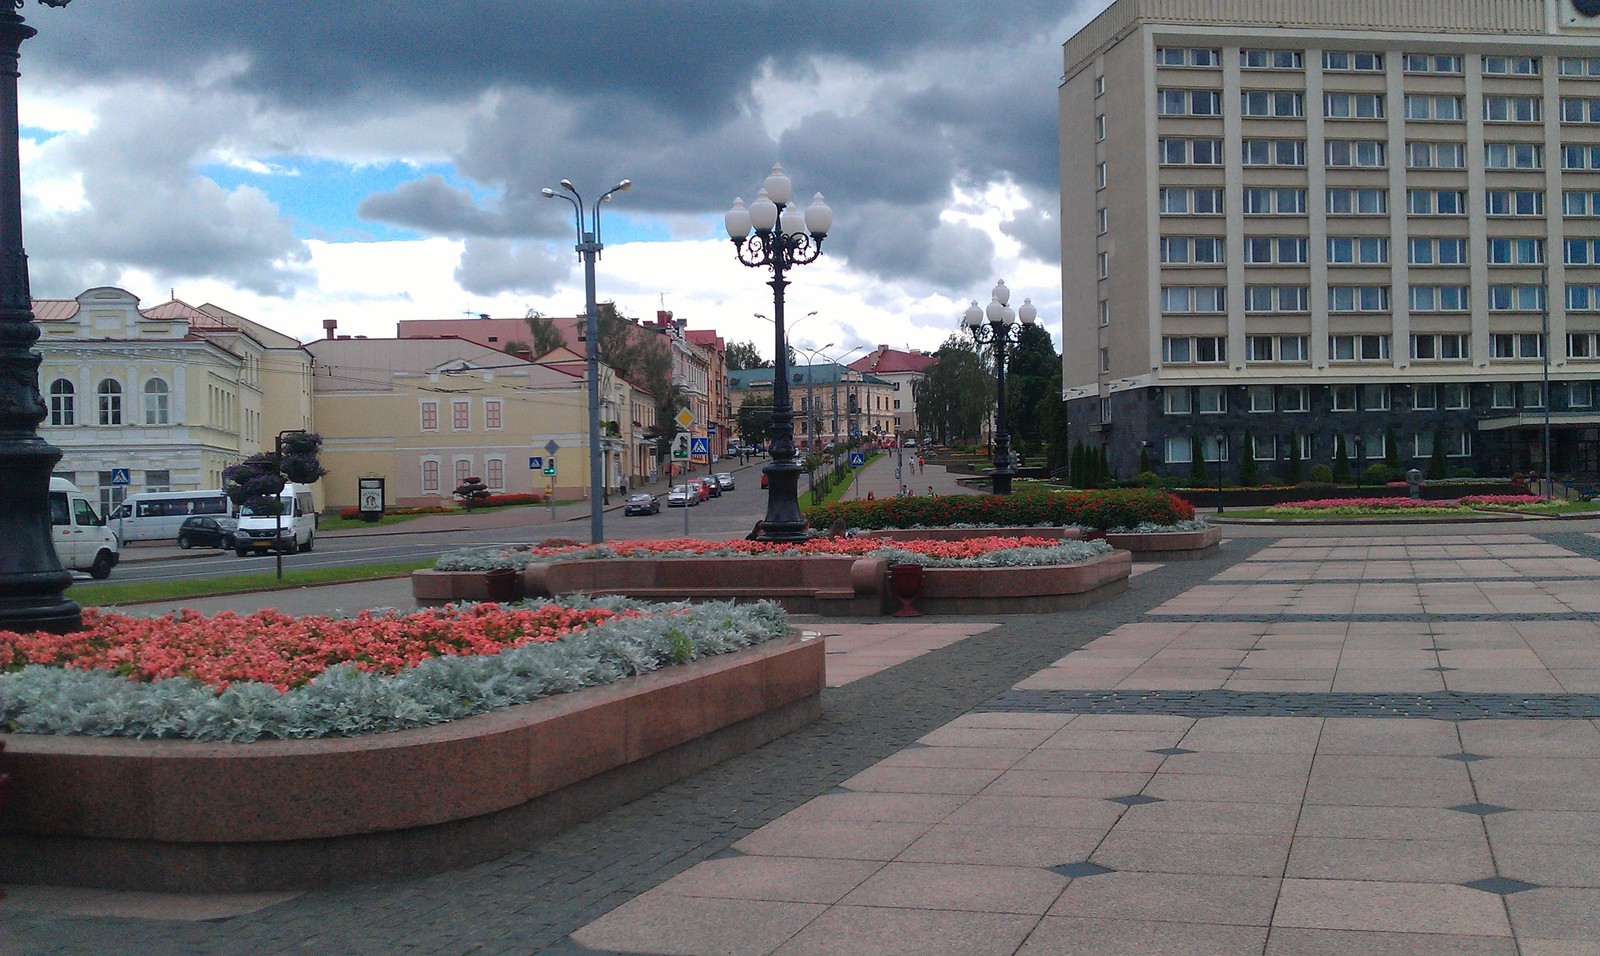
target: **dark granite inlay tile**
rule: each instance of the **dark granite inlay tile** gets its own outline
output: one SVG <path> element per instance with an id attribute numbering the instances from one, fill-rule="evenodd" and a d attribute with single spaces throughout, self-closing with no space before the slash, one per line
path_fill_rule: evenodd
<path id="1" fill-rule="evenodd" d="M 1503 807 L 1479 802 L 1454 806 L 1447 808 L 1460 812 L 1482 816 L 1486 816 L 1510 811 L 1511 808 Z"/>
<path id="2" fill-rule="evenodd" d="M 1489 759 L 1494 759 L 1491 757 L 1465 752 L 1456 753 L 1440 755 L 1440 759 L 1452 760 L 1466 763 Z"/>
<path id="3" fill-rule="evenodd" d="M 1456 670 L 1456 668 L 1445 666 L 1434 666 L 1436 667 L 1426 668 L 1424 670 L 1441 673 L 1448 672 Z"/>
<path id="4" fill-rule="evenodd" d="M 1118 803 L 1129 807 L 1149 804 L 1153 803 L 1164 802 L 1163 798 L 1157 798 L 1139 794 L 1107 798 L 1111 802 Z"/>
<path id="5" fill-rule="evenodd" d="M 1181 747 L 1171 747 L 1151 750 L 1150 753 L 1167 756 L 1175 756 L 1195 753 L 1195 751 Z"/>
<path id="6" fill-rule="evenodd" d="M 1064 876 L 1070 879 L 1074 879 L 1116 872 L 1116 870 L 1089 862 L 1082 862 L 1068 863 L 1047 868 L 1051 871 Z"/>
<path id="7" fill-rule="evenodd" d="M 1533 884 L 1518 880 L 1500 876 L 1496 876 L 1460 884 L 1466 887 L 1503 896 L 1514 894 L 1542 887 L 1538 884 Z"/>

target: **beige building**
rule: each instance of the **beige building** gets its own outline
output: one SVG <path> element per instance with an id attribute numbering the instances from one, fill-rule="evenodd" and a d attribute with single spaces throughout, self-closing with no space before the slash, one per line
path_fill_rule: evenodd
<path id="1" fill-rule="evenodd" d="M 294 339 L 214 306 L 194 307 L 176 300 L 143 310 L 136 295 L 114 287 L 89 289 L 73 299 L 35 301 L 34 310 L 41 333 L 39 383 L 49 411 L 39 433 L 64 453 L 55 473 L 74 481 L 108 512 L 129 493 L 220 488 L 223 469 L 249 455 L 271 450 L 278 430 L 311 427 L 310 357 Z M 112 482 L 117 468 L 129 471 L 126 486 Z"/>
<path id="2" fill-rule="evenodd" d="M 1072 439 L 1107 448 L 1115 473 L 1129 475 L 1143 445 L 1160 470 L 1188 472 L 1194 435 L 1205 461 L 1236 466 L 1248 449 L 1268 476 L 1282 469 L 1293 442 L 1306 464 L 1331 461 L 1336 434 L 1358 466 L 1397 457 L 1404 468 L 1427 466 L 1437 443 L 1453 468 L 1502 473 L 1542 467 L 1541 425 L 1549 405 L 1556 474 L 1600 476 L 1600 420 L 1594 384 L 1600 373 L 1600 19 L 1569 0 L 1481 0 L 1311 3 L 1300 0 L 1118 0 L 1065 44 L 1060 116 L 1064 327 L 1063 382 Z"/>
<path id="3" fill-rule="evenodd" d="M 902 437 L 915 437 L 920 434 L 913 394 L 914 383 L 922 379 L 935 360 L 934 356 L 925 352 L 894 349 L 880 343 L 870 354 L 850 363 L 852 369 L 888 383 L 890 393 L 871 392 L 866 399 L 873 429 Z"/>
<path id="4" fill-rule="evenodd" d="M 586 498 L 588 486 L 587 393 L 583 378 L 560 368 L 537 364 L 454 337 L 393 339 L 321 339 L 305 346 L 314 358 L 314 410 L 324 442 L 321 460 L 330 473 L 321 481 L 330 507 L 355 505 L 359 477 L 383 477 L 389 506 L 449 503 L 463 478 L 478 477 L 495 493 L 547 492 L 549 477 L 530 467 L 530 457 L 546 458 L 546 443 L 558 444 L 555 490 L 559 498 Z"/>

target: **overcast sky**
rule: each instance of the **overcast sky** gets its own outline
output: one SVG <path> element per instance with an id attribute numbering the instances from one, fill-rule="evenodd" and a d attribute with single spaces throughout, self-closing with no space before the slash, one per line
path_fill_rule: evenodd
<path id="1" fill-rule="evenodd" d="M 839 354 L 855 346 L 938 347 L 971 298 L 985 300 L 997 277 L 1035 302 L 1060 347 L 1056 101 L 1062 43 L 1110 0 L 821 0 L 781 3 L 746 0 L 476 0 L 472 3 L 360 0 L 318 4 L 228 0 L 77 0 L 64 10 L 29 4 L 22 12 L 41 33 L 23 46 L 21 97 L 25 232 L 35 297 L 70 297 L 93 285 L 121 285 L 152 306 L 172 295 L 196 305 L 209 301 L 308 340 L 332 317 L 343 333 L 391 336 L 398 319 L 581 313 L 584 295 L 571 206 L 538 194 L 566 177 L 591 200 L 624 176 L 636 185 L 604 208 L 599 294 L 635 316 L 660 309 L 772 353 L 768 273 L 738 265 L 720 221 L 735 195 L 750 201 L 773 161 L 785 165 L 801 199 L 821 190 L 836 213 L 823 260 L 795 271 L 787 299 L 793 341 Z"/>

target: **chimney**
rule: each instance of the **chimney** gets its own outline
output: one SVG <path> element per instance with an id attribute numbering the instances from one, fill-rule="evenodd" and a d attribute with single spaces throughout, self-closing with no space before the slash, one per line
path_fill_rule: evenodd
<path id="1" fill-rule="evenodd" d="M 335 332 L 337 325 L 337 319 L 325 319 L 322 323 L 325 333 L 325 337 L 330 340 L 336 337 Z"/>
<path id="2" fill-rule="evenodd" d="M 667 328 L 673 324 L 673 312 L 666 310 L 658 310 L 656 314 L 657 320 L 657 325 L 662 328 Z"/>

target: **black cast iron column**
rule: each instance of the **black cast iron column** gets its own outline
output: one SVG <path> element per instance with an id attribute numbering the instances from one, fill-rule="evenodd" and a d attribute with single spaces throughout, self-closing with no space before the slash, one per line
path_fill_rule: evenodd
<path id="1" fill-rule="evenodd" d="M 37 427 L 47 414 L 37 379 L 41 356 L 31 349 L 40 334 L 33 320 L 27 262 L 22 239 L 18 104 L 18 67 L 21 42 L 37 34 L 7 3 L 0 15 L 0 630 L 66 632 L 81 629 L 81 609 L 62 594 L 72 581 L 54 552 L 48 494 L 51 474 L 62 453 L 39 437 Z"/>
<path id="2" fill-rule="evenodd" d="M 768 509 L 762 524 L 761 540 L 780 542 L 804 540 L 806 523 L 799 509 L 798 486 L 802 466 L 796 459 L 793 425 L 793 411 L 789 385 L 789 364 L 785 325 L 785 289 L 789 283 L 785 277 L 786 263 L 784 253 L 769 256 L 773 277 L 768 284 L 773 289 L 775 342 L 773 410 L 769 432 L 769 463 L 762 469 L 768 480 Z M 784 243 L 781 235 L 774 235 L 768 242 Z M 815 441 L 808 431 L 808 441 Z"/>
<path id="3" fill-rule="evenodd" d="M 1012 493 L 1012 481 L 1014 474 L 1011 464 L 1009 450 L 1010 443 L 1007 416 L 1006 354 L 1010 331 L 1004 323 L 991 323 L 996 350 L 997 386 L 997 404 L 996 427 L 994 438 L 994 470 L 992 476 L 992 492 L 999 495 L 1008 495 Z"/>

